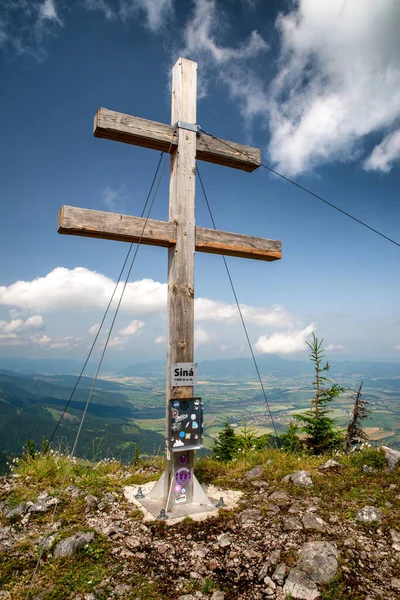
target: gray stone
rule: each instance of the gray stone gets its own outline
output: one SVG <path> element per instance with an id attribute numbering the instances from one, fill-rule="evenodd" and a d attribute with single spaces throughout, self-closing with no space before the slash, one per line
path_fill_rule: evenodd
<path id="1" fill-rule="evenodd" d="M 121 597 L 123 596 L 128 597 L 129 593 L 131 592 L 131 588 L 129 585 L 125 584 L 118 584 L 114 589 L 113 593 L 115 596 L 119 596 Z"/>
<path id="2" fill-rule="evenodd" d="M 392 578 L 391 581 L 391 587 L 395 589 L 400 591 L 400 578 Z"/>
<path id="3" fill-rule="evenodd" d="M 355 547 L 356 549 L 356 541 L 352 538 L 346 538 L 348 539 L 344 540 L 343 545 L 345 547 L 354 549 Z"/>
<path id="4" fill-rule="evenodd" d="M 311 477 L 311 473 L 303 470 L 295 471 L 295 472 L 284 477 L 283 481 L 291 481 L 294 485 L 302 487 L 312 487 L 313 483 Z"/>
<path id="5" fill-rule="evenodd" d="M 58 502 L 56 498 L 48 497 L 44 498 L 39 498 L 38 501 L 33 504 L 29 506 L 28 511 L 31 513 L 44 513 L 46 512 L 53 506 Z"/>
<path id="6" fill-rule="evenodd" d="M 390 534 L 392 538 L 393 544 L 392 543 L 392 548 L 397 551 L 400 551 L 400 532 L 392 529 L 391 531 L 390 529 Z"/>
<path id="7" fill-rule="evenodd" d="M 282 527 L 284 531 L 293 531 L 300 530 L 304 529 L 302 524 L 299 520 L 294 517 L 285 517 L 282 522 Z"/>
<path id="8" fill-rule="evenodd" d="M 124 543 L 131 549 L 135 549 L 140 548 L 140 547 L 142 544 L 139 538 L 133 536 L 129 536 L 124 539 Z"/>
<path id="9" fill-rule="evenodd" d="M 324 464 L 319 467 L 320 470 L 337 470 L 343 467 L 342 466 L 342 465 L 336 461 L 332 459 L 328 459 Z"/>
<path id="10" fill-rule="evenodd" d="M 382 515 L 380 510 L 374 507 L 370 506 L 366 506 L 356 512 L 355 519 L 356 521 L 365 522 L 363 523 L 380 522 L 382 519 Z"/>
<path id="11" fill-rule="evenodd" d="M 337 548 L 328 542 L 320 541 L 308 542 L 300 549 L 299 560 L 297 567 L 304 572 L 316 583 L 322 584 L 329 583 L 336 573 L 338 566 L 338 552 Z"/>
<path id="12" fill-rule="evenodd" d="M 227 547 L 231 545 L 231 540 L 229 534 L 225 533 L 223 533 L 217 536 L 218 544 L 221 547 Z"/>
<path id="13" fill-rule="evenodd" d="M 263 580 L 266 575 L 268 575 L 268 572 L 274 568 L 275 568 L 278 563 L 280 558 L 281 552 L 279 549 L 272 551 L 267 561 L 262 565 L 258 574 L 258 577 L 259 581 Z"/>
<path id="14" fill-rule="evenodd" d="M 53 555 L 54 558 L 66 557 L 71 556 L 77 552 L 80 548 L 89 543 L 94 539 L 94 533 L 91 532 L 87 533 L 83 532 L 79 532 L 72 536 L 58 542 L 54 550 Z"/>
<path id="15" fill-rule="evenodd" d="M 185 594 L 178 597 L 178 600 L 196 600 L 196 597 L 194 595 L 190 594 Z"/>
<path id="16" fill-rule="evenodd" d="M 290 496 L 283 490 L 277 490 L 271 494 L 267 499 L 271 501 L 278 505 L 283 505 L 287 504 L 290 500 Z"/>
<path id="17" fill-rule="evenodd" d="M 10 508 L 6 506 L 3 507 L 2 511 L 3 517 L 7 518 L 8 519 L 16 516 L 20 516 L 25 514 L 27 510 L 27 503 L 23 502 L 12 508 Z"/>
<path id="18" fill-rule="evenodd" d="M 272 576 L 272 579 L 277 582 L 278 585 L 283 585 L 286 573 L 286 564 L 284 563 L 280 563 L 276 568 Z"/>
<path id="19" fill-rule="evenodd" d="M 289 596 L 294 600 L 315 600 L 320 597 L 316 584 L 302 571 L 297 568 L 292 568 L 286 580 L 283 590 L 285 596 Z"/>
<path id="20" fill-rule="evenodd" d="M 388 447 L 382 447 L 383 452 L 384 450 L 386 460 L 388 465 L 388 470 L 391 471 L 400 463 L 400 451 L 394 450 Z"/>
<path id="21" fill-rule="evenodd" d="M 221 591 L 214 591 L 211 597 L 211 600 L 224 600 L 225 598 L 225 593 Z"/>
<path id="22" fill-rule="evenodd" d="M 244 477 L 249 480 L 260 479 L 263 470 L 261 465 L 259 465 L 244 473 Z"/>
<path id="23" fill-rule="evenodd" d="M 262 518 L 262 514 L 260 510 L 256 509 L 245 509 L 240 515 L 240 520 L 245 523 L 248 522 L 253 522 L 260 521 Z"/>
<path id="24" fill-rule="evenodd" d="M 308 530 L 313 530 L 322 532 L 326 530 L 327 526 L 326 522 L 321 518 L 314 514 L 307 514 L 303 517 L 302 521 L 304 528 Z"/>
<path id="25" fill-rule="evenodd" d="M 276 592 L 276 585 L 272 579 L 268 576 L 267 575 L 264 579 L 264 583 L 266 586 L 264 593 L 265 594 L 267 598 L 275 598 Z"/>
<path id="26" fill-rule="evenodd" d="M 41 547 L 45 550 L 50 550 L 56 538 L 56 534 L 52 534 L 54 535 L 47 536 L 45 535 L 40 538 L 38 542 Z"/>
<path id="27" fill-rule="evenodd" d="M 108 503 L 113 503 L 116 501 L 116 497 L 111 493 L 110 492 L 106 492 L 103 497 L 103 500 Z"/>
<path id="28" fill-rule="evenodd" d="M 209 551 L 208 548 L 207 548 L 203 546 L 197 546 L 199 547 L 195 548 L 194 553 L 197 557 L 201 558 L 205 558 Z"/>
<path id="29" fill-rule="evenodd" d="M 376 469 L 373 468 L 369 466 L 364 464 L 362 467 L 362 471 L 365 473 L 373 474 L 376 473 Z"/>
<path id="30" fill-rule="evenodd" d="M 98 505 L 99 500 L 96 496 L 92 495 L 88 495 L 85 497 L 85 501 L 88 509 L 96 509 Z"/>

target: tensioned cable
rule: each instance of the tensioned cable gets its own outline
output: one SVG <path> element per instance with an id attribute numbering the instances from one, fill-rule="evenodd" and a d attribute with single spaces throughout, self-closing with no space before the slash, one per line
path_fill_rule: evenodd
<path id="1" fill-rule="evenodd" d="M 126 257 L 109 301 L 99 327 L 92 344 L 87 357 L 67 402 L 51 436 L 49 441 L 50 445 L 70 404 L 81 379 L 92 354 L 98 338 L 100 334 L 116 292 L 121 279 L 134 244 L 132 242 L 129 247 Z M 161 152 L 159 161 L 143 208 L 140 216 L 143 217 L 145 213 L 157 176 L 159 171 L 164 152 Z"/>
<path id="2" fill-rule="evenodd" d="M 270 172 L 312 196 L 356 222 L 397 246 L 400 247 L 400 243 L 391 238 L 373 227 L 342 209 L 331 202 L 295 181 L 287 177 L 270 167 L 260 161 L 258 166 L 261 166 Z M 254 161 L 254 159 L 247 153 L 235 147 L 223 140 L 205 131 L 201 128 L 198 130 L 209 136 L 233 150 L 237 153 L 238 152 Z"/>
<path id="3" fill-rule="evenodd" d="M 276 428 L 265 389 L 254 353 L 251 342 L 241 308 L 238 299 L 232 277 L 225 256 L 222 255 L 225 267 L 230 283 L 237 307 L 243 327 L 250 351 L 260 384 L 264 397 L 268 411 L 275 434 L 277 440 L 278 436 Z M 198 165 L 196 169 L 210 216 L 214 230 L 216 230 L 216 226 L 206 192 L 203 184 Z"/>
<path id="4" fill-rule="evenodd" d="M 114 315 L 104 346 L 98 366 L 88 397 L 82 416 L 74 443 L 72 450 L 68 457 L 67 466 L 63 478 L 58 496 L 52 512 L 46 538 L 53 523 L 59 501 L 64 488 L 69 471 L 71 460 L 75 452 L 88 408 L 92 396 L 108 345 L 120 307 L 126 288 L 144 233 L 161 181 L 167 161 L 165 161 L 146 217 L 139 240 L 136 245 L 136 249 L 131 262 L 124 284 Z M 25 599 L 28 600 L 39 568 L 44 549 L 45 544 L 42 543 L 37 561 Z M 169 153 L 172 146 L 173 140 L 172 138 L 168 153 Z M 174 130 L 173 136 L 176 135 Z"/>

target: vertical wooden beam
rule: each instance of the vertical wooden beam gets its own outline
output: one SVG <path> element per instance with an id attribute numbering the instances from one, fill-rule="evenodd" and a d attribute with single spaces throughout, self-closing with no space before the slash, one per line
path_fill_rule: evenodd
<path id="1" fill-rule="evenodd" d="M 171 387 L 171 365 L 176 362 L 193 362 L 194 358 L 194 265 L 195 243 L 195 209 L 196 133 L 185 129 L 178 129 L 178 147 L 175 153 L 171 155 L 170 172 L 170 197 L 169 220 L 176 223 L 176 245 L 168 249 L 168 321 L 166 391 L 167 408 L 166 417 L 166 427 L 168 427 L 169 415 L 169 406 L 168 402 L 170 398 L 185 398 L 193 396 L 193 387 Z M 197 63 L 180 57 L 172 69 L 172 101 L 171 124 L 181 121 L 196 124 L 197 68 Z M 165 467 L 165 484 L 169 487 L 171 474 L 172 460 L 167 459 Z M 188 496 L 187 501 L 192 501 Z"/>

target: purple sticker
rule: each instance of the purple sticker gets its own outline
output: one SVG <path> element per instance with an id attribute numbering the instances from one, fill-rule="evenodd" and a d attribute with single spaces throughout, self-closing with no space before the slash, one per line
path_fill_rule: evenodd
<path id="1" fill-rule="evenodd" d="M 183 454 L 179 456 L 179 460 L 180 464 L 185 465 L 187 462 L 187 455 L 185 454 Z"/>
<path id="2" fill-rule="evenodd" d="M 175 475 L 176 483 L 179 485 L 187 485 L 189 482 L 191 478 L 191 471 L 187 468 L 182 468 L 177 471 Z"/>
<path id="3" fill-rule="evenodd" d="M 174 487 L 174 492 L 178 494 L 182 491 L 182 489 L 181 485 L 176 484 Z"/>

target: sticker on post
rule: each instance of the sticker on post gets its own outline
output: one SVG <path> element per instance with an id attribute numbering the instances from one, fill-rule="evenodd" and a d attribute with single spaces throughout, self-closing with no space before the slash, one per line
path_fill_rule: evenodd
<path id="1" fill-rule="evenodd" d="M 182 503 L 186 502 L 186 494 L 182 494 L 178 496 L 177 496 L 175 500 L 175 503 Z"/>
<path id="2" fill-rule="evenodd" d="M 197 382 L 197 363 L 173 363 L 171 366 L 171 387 L 184 386 L 194 386 Z"/>

